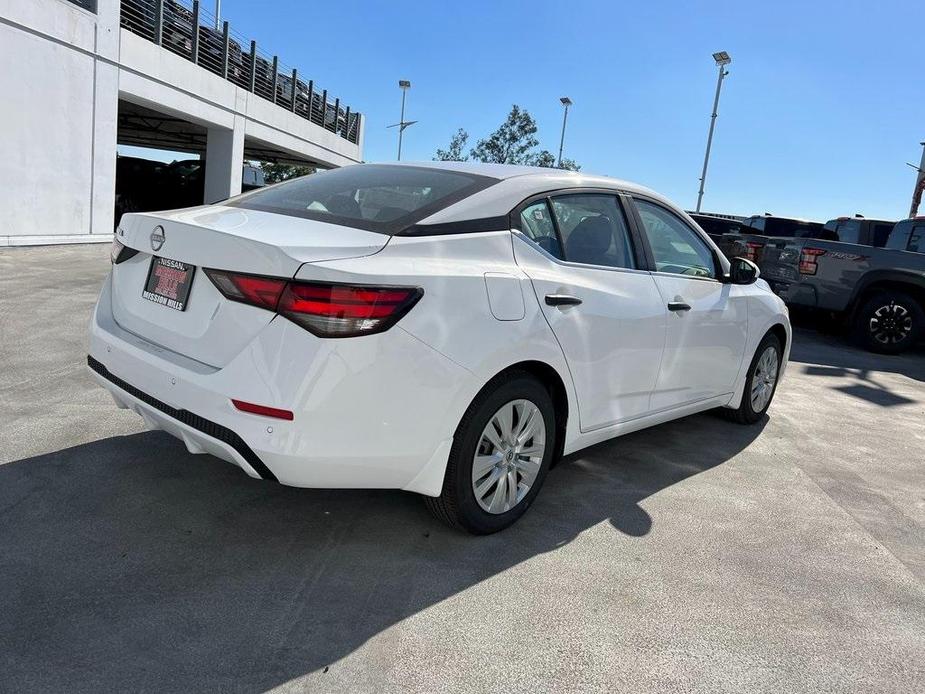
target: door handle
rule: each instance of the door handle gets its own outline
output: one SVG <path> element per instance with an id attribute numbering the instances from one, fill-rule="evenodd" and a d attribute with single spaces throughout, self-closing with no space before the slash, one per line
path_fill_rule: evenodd
<path id="1" fill-rule="evenodd" d="M 689 304 L 682 302 L 678 301 L 674 301 L 668 303 L 667 307 L 669 311 L 678 312 L 683 312 L 688 311 L 692 308 Z"/>
<path id="2" fill-rule="evenodd" d="M 551 294 L 547 294 L 545 297 L 545 303 L 550 306 L 565 306 L 580 305 L 583 301 L 579 298 L 571 295 Z"/>

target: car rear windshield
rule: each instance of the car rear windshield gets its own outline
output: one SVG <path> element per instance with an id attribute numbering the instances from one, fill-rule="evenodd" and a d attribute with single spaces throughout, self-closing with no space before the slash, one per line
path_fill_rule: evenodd
<path id="1" fill-rule="evenodd" d="M 364 164 L 353 165 L 314 174 L 278 184 L 225 201 L 226 205 L 304 218 L 393 235 L 444 208 L 496 183 L 497 178 L 427 167 Z"/>

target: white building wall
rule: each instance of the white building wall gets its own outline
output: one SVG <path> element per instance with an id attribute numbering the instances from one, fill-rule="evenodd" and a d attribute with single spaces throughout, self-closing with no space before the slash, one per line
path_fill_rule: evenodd
<path id="1" fill-rule="evenodd" d="M 361 147 L 282 109 L 119 27 L 119 0 L 99 0 L 96 15 L 64 0 L 0 0 L 0 94 L 4 95 L 0 116 L 0 208 L 5 212 L 0 245 L 110 240 L 113 226 L 118 105 L 120 97 L 202 125 L 211 132 L 208 152 L 207 179 L 207 199 L 219 199 L 239 191 L 244 136 L 325 166 L 339 166 L 361 160 Z"/>
<path id="2" fill-rule="evenodd" d="M 0 246 L 7 236 L 32 236 L 62 238 L 89 234 L 94 227 L 93 202 L 94 143 L 97 118 L 115 123 L 117 104 L 117 75 L 98 75 L 96 69 L 97 17 L 61 0 L 0 0 L 0 65 L 0 90 L 5 104 L 0 109 L 0 151 L 4 152 L 0 169 L 0 209 L 4 210 L 4 227 L 0 232 Z M 112 169 L 109 179 L 114 178 L 115 134 L 112 130 Z M 104 95 L 108 105 L 96 103 Z M 111 230 L 113 211 L 107 213 Z M 96 84 L 99 77 L 110 84 Z"/>

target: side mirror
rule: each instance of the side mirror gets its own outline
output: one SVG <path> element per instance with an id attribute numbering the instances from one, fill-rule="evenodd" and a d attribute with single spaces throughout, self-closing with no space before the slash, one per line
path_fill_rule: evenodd
<path id="1" fill-rule="evenodd" d="M 733 257 L 730 261 L 730 271 L 728 277 L 728 281 L 733 284 L 746 285 L 754 283 L 758 278 L 760 274 L 759 268 L 751 261 L 743 257 Z"/>

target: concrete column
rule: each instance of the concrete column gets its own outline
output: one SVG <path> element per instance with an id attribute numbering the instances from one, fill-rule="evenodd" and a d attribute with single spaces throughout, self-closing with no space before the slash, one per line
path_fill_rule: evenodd
<path id="1" fill-rule="evenodd" d="M 92 185 L 90 234 L 111 235 L 117 222 L 114 218 L 119 74 L 116 65 L 97 59 L 94 64 L 92 159 L 91 169 Z M 96 33 L 96 47 L 98 55 L 117 62 L 119 58 L 119 3 L 98 2 Z"/>
<path id="2" fill-rule="evenodd" d="M 244 149 L 244 117 L 235 116 L 233 129 L 210 127 L 207 133 L 207 140 L 204 203 L 218 202 L 241 192 Z"/>

